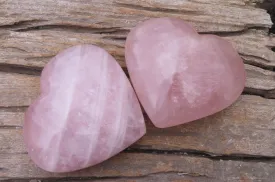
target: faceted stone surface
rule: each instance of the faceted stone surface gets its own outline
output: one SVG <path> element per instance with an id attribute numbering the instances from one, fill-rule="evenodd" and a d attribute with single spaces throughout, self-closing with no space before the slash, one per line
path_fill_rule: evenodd
<path id="1" fill-rule="evenodd" d="M 42 73 L 41 80 L 41 94 L 37 100 L 31 105 L 26 113 L 24 125 L 24 140 L 26 144 L 28 152 L 32 159 L 37 165 L 45 170 L 53 172 L 66 172 L 76 170 L 97 164 L 113 156 L 132 144 L 145 134 L 145 125 L 141 109 L 133 89 L 124 73 L 112 56 L 102 49 L 91 45 L 84 45 L 70 48 L 62 52 L 47 64 Z"/>
<path id="2" fill-rule="evenodd" d="M 132 30 L 128 36 L 126 43 L 126 61 L 132 83 L 142 105 L 153 123 L 158 127 L 162 128 L 169 127 L 199 119 L 217 112 L 231 105 L 239 96 L 243 90 L 245 82 L 245 72 L 242 60 L 229 42 L 219 37 L 212 35 L 200 35 L 189 25 L 182 20 L 167 18 L 160 18 L 146 21 L 142 23 Z"/>

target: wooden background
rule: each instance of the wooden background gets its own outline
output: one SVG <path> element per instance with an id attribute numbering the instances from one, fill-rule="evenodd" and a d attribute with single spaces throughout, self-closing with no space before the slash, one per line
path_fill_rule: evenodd
<path id="1" fill-rule="evenodd" d="M 267 0 L 263 5 L 261 0 L 0 0 L 0 150 L 0 180 L 7 181 L 28 181 L 32 182 L 47 181 L 95 181 L 114 182 L 118 181 L 137 182 L 147 181 L 158 182 L 221 182 L 225 181 L 236 182 L 275 182 L 275 176 L 275 40 L 275 36 L 268 30 L 273 25 L 270 16 L 262 7 L 267 8 L 271 14 L 275 12 L 274 0 Z M 130 29 L 139 22 L 152 17 L 165 17 L 165 16 L 181 18 L 191 23 L 201 33 L 212 33 L 219 35 L 232 42 L 244 60 L 247 73 L 247 81 L 244 93 L 233 106 L 213 116 L 181 126 L 165 129 L 157 129 L 147 120 L 147 134 L 142 139 L 125 151 L 109 160 L 94 167 L 72 173 L 58 174 L 48 173 L 36 167 L 30 160 L 22 141 L 22 128 L 24 111 L 39 93 L 39 75 L 44 65 L 61 50 L 76 44 L 89 43 L 103 47 L 112 54 L 127 73 L 124 60 L 124 45 L 126 36 Z"/>

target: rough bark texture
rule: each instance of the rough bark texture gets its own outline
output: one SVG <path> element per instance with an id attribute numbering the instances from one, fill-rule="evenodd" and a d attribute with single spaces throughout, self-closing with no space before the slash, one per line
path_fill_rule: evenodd
<path id="1" fill-rule="evenodd" d="M 267 9 L 269 13 L 274 15 L 274 1 L 268 0 L 264 3 L 260 0 L 116 0 L 23 0 L 0 0 L 0 159 L 0 180 L 7 181 L 30 182 L 47 181 L 115 181 L 140 182 L 144 181 L 173 182 L 220 182 L 224 181 L 237 182 L 268 182 L 275 181 L 275 51 L 275 38 L 270 15 L 263 8 Z M 152 17 L 164 17 L 162 16 L 177 17 L 192 23 L 200 33 L 213 33 L 221 36 L 231 41 L 245 61 L 247 74 L 247 81 L 244 93 L 237 102 L 227 109 L 214 115 L 185 125 L 164 129 L 158 129 L 153 126 L 146 116 L 148 130 L 146 136 L 122 153 L 103 163 L 87 169 L 67 174 L 53 174 L 40 170 L 30 161 L 22 141 L 22 127 L 24 116 L 24 111 L 39 93 L 39 75 L 44 65 L 61 50 L 75 44 L 90 43 L 103 47 L 115 57 L 127 74 L 127 70 L 124 61 L 124 44 L 128 31 L 139 22 Z"/>

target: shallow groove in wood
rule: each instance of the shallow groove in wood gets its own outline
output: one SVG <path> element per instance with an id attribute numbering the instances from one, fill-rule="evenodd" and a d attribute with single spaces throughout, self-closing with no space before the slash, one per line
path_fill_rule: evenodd
<path id="1" fill-rule="evenodd" d="M 29 106 L 27 105 L 23 106 L 7 106 L 9 107 L 0 106 L 0 110 L 8 111 L 17 112 L 21 112 L 26 110 Z"/>
<path id="2" fill-rule="evenodd" d="M 7 64 L 0 63 L 0 72 L 13 73 L 21 74 L 32 75 L 40 76 L 41 74 L 42 69 L 41 67 L 37 67 L 29 66 L 29 67 L 21 65 Z"/>
<path id="3" fill-rule="evenodd" d="M 252 88 L 245 87 L 244 91 L 243 91 L 242 95 L 251 95 L 260 96 L 267 99 L 275 99 L 275 89 L 269 90 L 263 90 Z"/>
<path id="4" fill-rule="evenodd" d="M 254 62 L 248 59 L 245 58 L 250 57 L 262 60 L 268 62 L 269 62 L 268 60 L 261 58 L 257 56 L 254 56 L 242 54 L 241 53 L 239 54 L 242 58 L 243 56 L 243 60 L 245 64 L 261 68 L 265 70 L 274 71 L 275 69 L 275 67 L 271 66 L 264 65 L 256 62 Z"/>
<path id="5" fill-rule="evenodd" d="M 32 20 L 22 20 L 15 22 L 11 24 L 8 24 L 0 25 L 0 29 L 16 29 L 22 27 L 26 27 L 31 26 L 36 23 L 39 23 L 46 22 L 45 20 L 37 19 L 36 20 L 34 19 Z"/>
<path id="6" fill-rule="evenodd" d="M 9 130 L 16 129 L 22 129 L 22 126 L 16 126 L 10 125 L 6 125 L 4 126 L 0 126 L 0 132 L 2 128 L 4 130 L 5 129 Z"/>

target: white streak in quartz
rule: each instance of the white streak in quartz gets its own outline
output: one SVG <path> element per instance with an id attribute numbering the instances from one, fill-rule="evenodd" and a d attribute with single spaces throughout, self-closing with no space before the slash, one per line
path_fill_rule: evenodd
<path id="1" fill-rule="evenodd" d="M 102 82 L 100 82 L 99 91 L 99 96 L 96 98 L 97 100 L 94 104 L 91 109 L 92 111 L 96 111 L 93 114 L 95 118 L 96 121 L 98 121 L 102 120 L 103 114 L 104 114 L 100 109 L 105 107 L 105 105 L 107 101 L 105 96 L 106 94 L 107 89 L 106 88 L 109 83 L 108 74 L 107 75 L 108 71 L 107 60 L 108 54 L 104 54 L 104 52 L 102 52 L 102 56 L 103 58 L 100 65 L 102 66 L 98 69 L 100 77 L 103 78 Z M 95 148 L 97 141 L 98 143 L 98 138 L 100 130 L 100 123 L 98 122 L 93 123 L 96 125 L 95 128 L 99 128 L 97 129 L 99 130 L 93 131 L 95 133 L 89 146 L 87 154 L 87 161 L 85 164 L 86 167 L 88 165 L 97 149 Z"/>
<path id="2" fill-rule="evenodd" d="M 120 146 L 123 141 L 126 130 L 127 124 L 123 122 L 126 119 L 122 118 L 122 114 L 125 110 L 123 108 L 124 104 L 125 106 L 124 100 L 125 92 L 123 91 L 127 90 L 125 88 L 125 79 L 121 79 L 121 77 L 119 81 L 120 88 L 119 90 L 118 105 L 117 117 L 115 118 L 116 122 L 116 126 L 115 124 L 114 129 L 116 132 L 113 133 L 113 141 L 110 142 L 111 147 L 110 147 L 111 149 L 109 153 L 109 157 L 112 154 L 113 150 L 119 146 Z M 120 134 L 117 133 L 120 132 Z M 117 143 L 115 142 L 118 141 Z M 118 137 L 120 138 L 117 138 Z"/>

